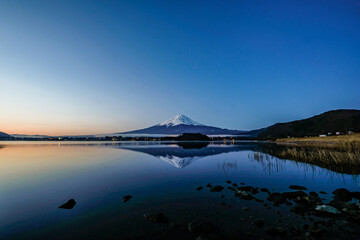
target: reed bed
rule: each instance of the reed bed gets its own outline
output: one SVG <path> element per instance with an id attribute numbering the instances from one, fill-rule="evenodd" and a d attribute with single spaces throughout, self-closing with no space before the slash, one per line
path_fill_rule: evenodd
<path id="1" fill-rule="evenodd" d="M 261 151 L 281 159 L 289 159 L 301 162 L 318 165 L 336 172 L 352 174 L 360 174 L 360 134 L 328 137 L 319 138 L 319 137 L 309 138 L 279 139 L 275 141 L 275 146 L 261 148 Z M 261 157 L 256 155 L 255 159 Z"/>

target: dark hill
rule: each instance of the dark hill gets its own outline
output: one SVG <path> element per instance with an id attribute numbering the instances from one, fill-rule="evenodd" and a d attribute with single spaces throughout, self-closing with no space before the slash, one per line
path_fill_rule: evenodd
<path id="1" fill-rule="evenodd" d="M 3 132 L 0 132 L 0 140 L 9 139 L 11 138 L 11 136 Z"/>
<path id="2" fill-rule="evenodd" d="M 343 132 L 344 133 L 348 131 L 360 132 L 360 110 L 335 110 L 327 112 L 306 119 L 300 120 L 284 123 L 278 123 L 271 126 L 267 128 L 257 136 L 260 138 L 283 138 L 289 136 L 293 137 L 316 136 L 323 134 L 339 132 Z"/>
<path id="3" fill-rule="evenodd" d="M 210 141 L 211 139 L 206 135 L 205 135 L 198 133 L 185 133 L 175 138 L 175 140 L 180 141 Z"/>

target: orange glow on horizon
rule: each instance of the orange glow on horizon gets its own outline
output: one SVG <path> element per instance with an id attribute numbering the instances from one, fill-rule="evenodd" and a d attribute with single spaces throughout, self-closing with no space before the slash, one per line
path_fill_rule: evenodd
<path id="1" fill-rule="evenodd" d="M 33 135 L 43 135 L 54 136 L 77 135 L 88 135 L 107 134 L 125 131 L 127 131 L 126 129 L 116 128 L 108 128 L 104 127 L 94 128 L 75 127 L 75 126 L 70 128 L 68 127 L 47 127 L 49 126 L 41 127 L 15 127 L 17 126 L 11 127 L 7 127 L 3 125 L 0 125 L 0 132 L 3 132 L 7 134 Z"/>

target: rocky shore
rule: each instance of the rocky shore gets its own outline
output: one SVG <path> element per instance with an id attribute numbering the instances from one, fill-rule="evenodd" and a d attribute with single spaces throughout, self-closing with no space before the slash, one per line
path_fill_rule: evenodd
<path id="1" fill-rule="evenodd" d="M 297 185 L 289 185 L 289 191 L 281 192 L 277 192 L 266 188 L 262 188 L 254 186 L 249 186 L 244 183 L 234 183 L 228 180 L 224 185 L 214 185 L 210 183 L 205 186 L 198 186 L 194 188 L 197 192 L 205 191 L 209 191 L 219 195 L 219 201 L 222 206 L 228 208 L 235 208 L 239 202 L 252 202 L 251 207 L 243 207 L 241 212 L 238 213 L 240 222 L 239 228 L 230 227 L 224 230 L 223 226 L 217 226 L 211 219 L 199 217 L 189 221 L 186 226 L 181 226 L 185 223 L 177 223 L 177 219 L 172 219 L 164 213 L 159 213 L 145 214 L 144 218 L 153 224 L 156 223 L 169 224 L 170 228 L 182 227 L 191 233 L 196 240 L 244 239 L 338 239 L 345 235 L 347 239 L 358 239 L 360 218 L 360 192 L 352 192 L 342 188 L 336 189 L 331 193 L 321 191 L 317 192 L 308 190 L 306 187 Z M 271 217 L 256 217 L 251 215 L 251 208 L 259 208 L 262 207 L 271 211 Z M 246 225 L 247 231 L 242 231 L 241 225 Z M 224 200 L 228 195 L 233 196 L 226 201 Z M 291 217 L 290 213 L 297 217 Z M 245 218 L 243 213 L 247 213 Z"/>

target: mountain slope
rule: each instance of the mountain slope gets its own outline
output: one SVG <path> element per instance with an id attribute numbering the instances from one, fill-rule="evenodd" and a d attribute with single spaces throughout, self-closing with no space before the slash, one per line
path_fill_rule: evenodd
<path id="1" fill-rule="evenodd" d="M 11 138 L 11 136 L 3 132 L 0 132 L 0 139 L 7 139 Z"/>
<path id="2" fill-rule="evenodd" d="M 180 114 L 166 121 L 148 128 L 141 129 L 127 132 L 117 133 L 115 134 L 154 134 L 173 135 L 177 135 L 185 133 L 199 133 L 207 135 L 231 135 L 244 133 L 247 131 L 232 130 L 215 127 L 209 126 L 204 125 L 196 122 L 189 118 L 184 115 Z"/>
<path id="3" fill-rule="evenodd" d="M 283 138 L 289 136 L 293 137 L 316 136 L 322 134 L 326 134 L 329 132 L 333 133 L 338 132 L 345 132 L 349 131 L 360 132 L 360 110 L 333 110 L 306 119 L 300 120 L 284 123 L 278 123 L 271 126 L 267 128 L 258 135 L 259 138 Z"/>

